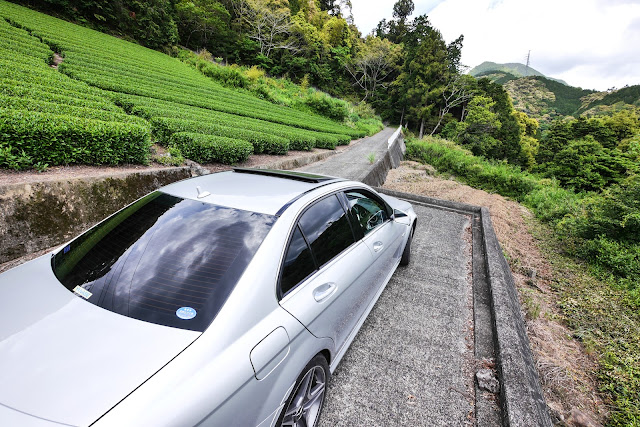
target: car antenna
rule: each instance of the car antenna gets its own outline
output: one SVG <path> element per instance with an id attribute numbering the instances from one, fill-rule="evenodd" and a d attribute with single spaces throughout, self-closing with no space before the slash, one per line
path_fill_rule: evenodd
<path id="1" fill-rule="evenodd" d="M 200 186 L 198 186 L 196 187 L 198 194 L 197 198 L 203 198 L 208 196 L 212 194 L 211 193 L 206 191 L 203 192 Z"/>

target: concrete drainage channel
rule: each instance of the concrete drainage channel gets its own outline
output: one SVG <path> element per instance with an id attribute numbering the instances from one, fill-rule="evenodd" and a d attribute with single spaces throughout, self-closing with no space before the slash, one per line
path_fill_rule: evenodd
<path id="1" fill-rule="evenodd" d="M 472 218 L 472 271 L 475 360 L 490 360 L 495 357 L 499 381 L 500 424 L 507 426 L 552 426 L 544 399 L 525 329 L 514 281 L 495 235 L 488 210 L 484 208 L 377 188 L 380 192 L 404 199 L 419 206 L 466 215 Z M 81 179 L 9 186 L 0 186 L 0 263 L 59 244 L 128 203 L 161 186 L 190 176 L 194 171 L 187 167 L 101 178 Z M 333 174 L 321 166 L 324 154 L 304 160 L 266 166 L 271 168 L 292 169 L 313 162 L 321 162 L 307 166 L 304 170 L 343 176 L 361 181 L 373 186 L 383 185 L 389 170 L 399 165 L 404 153 L 404 143 L 399 132 L 389 129 L 337 155 L 331 155 L 331 163 L 343 164 L 350 172 L 343 172 L 338 168 Z M 479 398 L 483 393 L 475 383 L 475 425 L 495 425 L 496 417 L 491 403 Z M 373 164 L 366 162 L 368 150 L 373 150 L 377 159 Z M 430 425 L 429 419 L 425 419 L 425 424 Z"/>

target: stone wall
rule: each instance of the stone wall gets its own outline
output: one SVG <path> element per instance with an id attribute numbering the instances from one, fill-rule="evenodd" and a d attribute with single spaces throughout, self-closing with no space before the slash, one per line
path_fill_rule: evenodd
<path id="1" fill-rule="evenodd" d="M 191 176 L 190 168 L 185 167 L 120 174 L 108 177 L 82 178 L 26 184 L 0 185 L 0 264 L 25 255 L 61 244 L 142 196 L 162 186 Z"/>

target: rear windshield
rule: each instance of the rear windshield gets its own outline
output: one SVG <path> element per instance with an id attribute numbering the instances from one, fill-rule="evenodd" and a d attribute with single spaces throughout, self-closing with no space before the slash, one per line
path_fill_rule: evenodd
<path id="1" fill-rule="evenodd" d="M 276 219 L 272 216 L 213 205 L 156 192 L 143 198 L 79 236 L 51 258 L 55 275 L 65 287 L 96 305 L 119 314 L 157 324 L 203 332 L 219 311 Z"/>

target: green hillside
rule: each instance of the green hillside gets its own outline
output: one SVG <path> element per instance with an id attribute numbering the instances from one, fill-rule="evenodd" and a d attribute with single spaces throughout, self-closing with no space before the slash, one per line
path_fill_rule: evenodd
<path id="1" fill-rule="evenodd" d="M 506 71 L 488 70 L 474 75 L 474 77 L 479 78 L 487 78 L 495 83 L 503 85 L 509 81 L 518 79 L 520 77 Z"/>
<path id="2" fill-rule="evenodd" d="M 75 163 L 99 164 L 147 163 L 151 142 L 179 147 L 194 160 L 232 163 L 243 160 L 251 153 L 284 153 L 289 149 L 334 148 L 366 133 L 325 117 L 274 104 L 260 99 L 247 92 L 226 88 L 183 62 L 162 53 L 13 4 L 0 1 L 0 116 L 0 166 L 15 168 Z M 63 59 L 54 69 L 54 52 Z"/>
<path id="3" fill-rule="evenodd" d="M 491 62 L 484 62 L 469 72 L 477 78 L 486 78 L 498 84 L 502 84 L 511 97 L 514 107 L 539 121 L 544 131 L 554 119 L 560 117 L 585 115 L 589 116 L 600 115 L 609 115 L 621 110 L 632 110 L 640 106 L 640 86 L 630 86 L 611 92 L 598 92 L 568 85 L 563 81 L 547 77 L 534 69 L 529 68 L 528 77 L 524 77 L 525 65 L 516 63 L 498 64 Z"/>
<path id="4" fill-rule="evenodd" d="M 600 113 L 608 113 L 617 111 L 623 109 L 640 108 L 640 85 L 635 85 L 626 87 L 610 92 L 598 92 L 596 96 L 590 99 L 585 99 L 577 113 L 592 115 Z"/>
<path id="5" fill-rule="evenodd" d="M 481 64 L 473 68 L 469 72 L 469 74 L 475 77 L 489 77 L 494 75 L 498 76 L 503 75 L 506 77 L 514 76 L 514 78 L 533 76 L 540 76 L 567 85 L 567 83 L 562 80 L 549 77 L 531 67 L 527 67 L 525 64 L 517 63 L 508 63 L 502 64 L 486 61 Z M 503 82 L 499 82 L 498 83 L 503 84 Z"/>
<path id="6" fill-rule="evenodd" d="M 584 98 L 594 93 L 594 91 L 568 86 L 540 76 L 513 79 L 503 84 L 512 99 L 515 108 L 526 113 L 530 116 L 537 119 L 544 125 L 550 123 L 555 117 L 574 115 L 582 107 Z"/>

